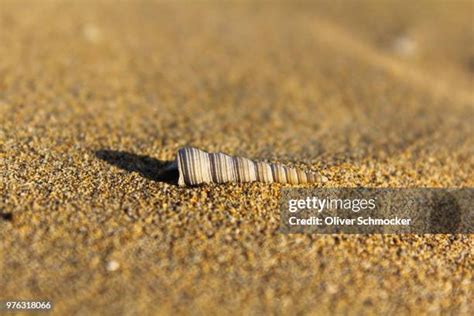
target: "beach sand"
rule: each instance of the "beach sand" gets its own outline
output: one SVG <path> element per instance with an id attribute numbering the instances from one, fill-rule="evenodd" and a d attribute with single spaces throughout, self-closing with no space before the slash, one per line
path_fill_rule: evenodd
<path id="1" fill-rule="evenodd" d="M 189 2 L 176 4 L 147 2 L 125 3 L 106 2 L 0 1 L 0 299 L 52 300 L 55 314 L 255 314 L 266 313 L 289 314 L 473 314 L 472 235 L 283 235 L 278 233 L 280 184 L 235 184 L 182 188 L 157 178 L 156 173 L 172 159 L 180 146 L 191 145 L 207 150 L 299 166 L 317 172 L 322 178 L 314 187 L 470 187 L 474 186 L 473 91 L 474 58 L 473 1 L 382 2 L 298 3 L 233 3 Z"/>

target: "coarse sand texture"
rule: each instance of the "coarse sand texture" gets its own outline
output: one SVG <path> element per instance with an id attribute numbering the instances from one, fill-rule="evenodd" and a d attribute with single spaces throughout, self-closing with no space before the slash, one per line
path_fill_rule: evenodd
<path id="1" fill-rule="evenodd" d="M 177 149 L 187 146 L 289 166 L 317 174 L 319 180 L 304 187 L 474 187 L 474 58 L 473 1 L 358 1 L 284 2 L 24 1 L 0 0 L 0 300 L 15 299 L 51 300 L 55 315 L 245 314 L 320 315 L 374 314 L 385 315 L 424 314 L 473 315 L 473 235 L 286 235 L 279 233 L 279 193 L 287 184 L 252 182 L 182 187 L 158 176 L 176 158 Z"/>

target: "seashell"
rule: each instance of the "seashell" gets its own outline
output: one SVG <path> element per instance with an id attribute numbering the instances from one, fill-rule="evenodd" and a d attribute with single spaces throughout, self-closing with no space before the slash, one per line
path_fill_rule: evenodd
<path id="1" fill-rule="evenodd" d="M 306 172 L 295 168 L 286 167 L 280 164 L 261 162 L 255 162 L 247 158 L 230 156 L 223 153 L 209 153 L 193 147 L 185 147 L 178 150 L 176 162 L 173 164 L 173 168 L 178 169 L 179 173 L 178 185 L 183 186 L 190 186 L 208 183 L 245 182 L 250 182 L 257 181 L 267 183 L 282 183 L 297 184 L 314 183 L 316 180 L 316 175 L 310 172 Z"/>

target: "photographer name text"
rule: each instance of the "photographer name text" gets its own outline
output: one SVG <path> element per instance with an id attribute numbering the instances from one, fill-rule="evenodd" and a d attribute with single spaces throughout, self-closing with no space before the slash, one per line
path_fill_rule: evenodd
<path id="1" fill-rule="evenodd" d="M 325 211 L 346 211 L 356 213 L 366 210 L 374 211 L 377 207 L 377 198 L 365 199 L 320 198 L 315 196 L 302 199 L 290 199 L 288 202 L 288 209 L 289 213 L 295 215 L 288 218 L 288 224 L 292 226 L 377 226 L 410 226 L 412 218 L 401 218 L 396 216 L 391 218 L 376 218 L 369 216 L 368 217 L 360 216 L 356 218 L 345 218 L 337 216 L 318 217 L 312 216 L 305 218 L 300 218 L 296 216 L 298 212 L 307 211 L 321 213 Z"/>

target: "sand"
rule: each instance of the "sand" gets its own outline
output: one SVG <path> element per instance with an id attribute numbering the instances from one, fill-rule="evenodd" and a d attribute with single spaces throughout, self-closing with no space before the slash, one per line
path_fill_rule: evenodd
<path id="1" fill-rule="evenodd" d="M 0 299 L 40 299 L 53 301 L 55 314 L 266 314 L 473 314 L 472 235 L 283 235 L 278 233 L 280 184 L 236 184 L 183 188 L 157 178 L 155 173 L 173 159 L 177 149 L 184 145 L 303 167 L 319 173 L 324 179 L 315 187 L 470 187 L 474 186 L 473 91 L 474 56 L 473 1 L 412 2 L 294 3 L 137 3 L 36 1 L 0 1 Z"/>

